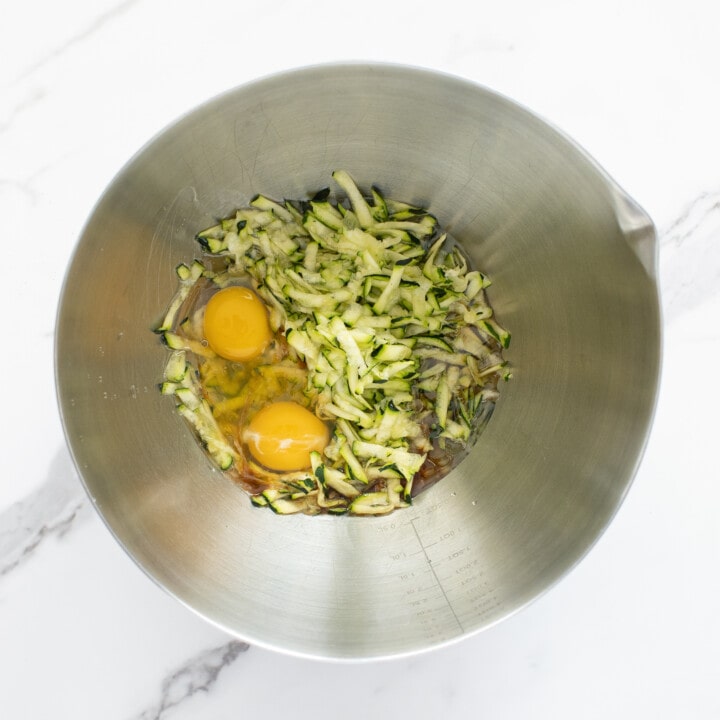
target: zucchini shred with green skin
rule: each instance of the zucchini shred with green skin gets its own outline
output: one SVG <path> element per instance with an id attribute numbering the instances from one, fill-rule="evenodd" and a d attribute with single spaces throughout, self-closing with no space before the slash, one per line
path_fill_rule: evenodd
<path id="1" fill-rule="evenodd" d="M 385 198 L 376 187 L 366 198 L 345 170 L 332 173 L 344 199 L 332 202 L 328 189 L 303 202 L 279 202 L 258 194 L 247 207 L 196 235 L 206 257 L 177 267 L 179 285 L 157 330 L 170 350 L 160 391 L 175 398 L 177 410 L 188 422 L 214 462 L 248 490 L 253 504 L 279 513 L 382 515 L 409 505 L 417 492 L 446 474 L 461 459 L 492 412 L 498 393 L 498 381 L 511 378 L 501 352 L 509 346 L 510 334 L 497 323 L 485 293 L 489 278 L 470 268 L 466 257 L 425 209 Z M 273 473 L 253 462 L 222 414 L 245 406 L 248 387 L 262 380 L 267 397 L 287 392 L 334 428 L 324 453 L 313 452 L 307 472 Z M 199 296 L 233 284 L 248 284 L 265 303 L 275 341 L 268 357 L 247 367 L 217 358 L 202 336 Z M 214 377 L 223 394 L 208 391 Z"/>

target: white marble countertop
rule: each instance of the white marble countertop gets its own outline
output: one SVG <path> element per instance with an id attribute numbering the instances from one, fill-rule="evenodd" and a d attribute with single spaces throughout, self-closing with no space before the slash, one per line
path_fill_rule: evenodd
<path id="1" fill-rule="evenodd" d="M 720 6 L 710 1 L 461 3 L 366 2 L 345 6 L 323 0 L 258 4 L 217 0 L 183 4 L 166 0 L 26 0 L 3 13 L 0 73 L 0 204 L 6 261 L 2 290 L 4 320 L 2 454 L 0 493 L 0 717 L 135 720 L 272 717 L 550 718 L 720 718 L 720 485 L 716 450 L 720 393 L 720 93 Z M 412 658 L 348 666 L 284 656 L 240 643 L 207 624 L 156 587 L 125 555 L 90 505 L 69 458 L 56 405 L 53 372 L 53 335 L 57 301 L 66 266 L 83 223 L 102 191 L 125 161 L 155 133 L 193 106 L 230 87 L 289 67 L 345 59 L 386 60 L 448 71 L 501 91 L 552 121 L 587 149 L 650 214 L 658 227 L 666 330 L 663 381 L 654 429 L 634 486 L 610 528 L 582 563 L 563 581 L 528 608 L 492 629 L 450 647 Z"/>

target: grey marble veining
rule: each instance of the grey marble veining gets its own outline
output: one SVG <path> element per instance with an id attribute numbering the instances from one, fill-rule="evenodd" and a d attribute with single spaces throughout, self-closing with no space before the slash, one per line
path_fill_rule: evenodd
<path id="1" fill-rule="evenodd" d="M 221 673 L 236 661 L 240 655 L 249 649 L 249 644 L 234 640 L 200 653 L 189 659 L 176 668 L 162 681 L 160 695 L 157 702 L 132 718 L 132 720 L 164 720 L 177 707 L 199 693 L 207 694 L 211 692 Z"/>
<path id="2" fill-rule="evenodd" d="M 660 280 L 666 324 L 672 323 L 682 314 L 693 309 L 720 291 L 720 190 L 704 192 L 687 204 L 684 210 L 663 230 L 660 240 Z"/>
<path id="3" fill-rule="evenodd" d="M 51 537 L 60 538 L 70 532 L 77 523 L 85 521 L 90 517 L 89 502 L 72 463 L 68 450 L 62 447 L 57 452 L 48 470 L 47 476 L 42 485 L 23 499 L 0 512 L 0 578 L 22 566 L 33 558 L 40 546 Z"/>
<path id="4" fill-rule="evenodd" d="M 86 25 L 78 29 L 67 37 L 60 39 L 59 43 L 46 51 L 40 54 L 14 78 L 14 83 L 20 83 L 50 63 L 56 60 L 72 48 L 93 36 L 107 25 L 125 13 L 141 0 L 125 0 L 112 6 L 88 20 Z"/>

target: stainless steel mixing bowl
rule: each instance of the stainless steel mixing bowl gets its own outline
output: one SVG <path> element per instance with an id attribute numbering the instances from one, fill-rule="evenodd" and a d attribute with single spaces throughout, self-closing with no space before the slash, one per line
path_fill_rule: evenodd
<path id="1" fill-rule="evenodd" d="M 655 232 L 651 220 L 580 148 L 532 113 L 482 87 L 434 72 L 393 66 L 352 64 L 309 68 L 277 75 L 232 91 L 200 107 L 157 136 L 132 159 L 102 196 L 83 232 L 67 274 L 57 322 L 56 367 L 60 407 L 70 449 L 94 506 L 131 557 L 163 588 L 206 619 L 249 642 L 304 656 L 360 659 L 417 652 L 466 636 L 509 616 L 551 586 L 581 559 L 607 526 L 627 492 L 645 445 L 655 404 L 661 351 Z M 175 289 L 174 266 L 199 254 L 193 235 L 261 192 L 273 197 L 302 198 L 325 185 L 334 169 L 346 168 L 363 188 L 375 182 L 391 197 L 428 206 L 494 282 L 489 295 L 502 324 L 513 332 L 509 358 L 514 374 L 475 449 L 452 474 L 418 497 L 412 507 L 382 518 L 280 516 L 252 508 L 246 495 L 213 469 L 170 401 L 156 390 L 167 352 L 150 332 Z"/>

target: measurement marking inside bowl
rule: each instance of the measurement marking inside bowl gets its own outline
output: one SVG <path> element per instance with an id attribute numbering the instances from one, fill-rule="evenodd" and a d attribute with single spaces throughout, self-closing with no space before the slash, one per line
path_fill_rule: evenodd
<path id="1" fill-rule="evenodd" d="M 441 591 L 444 599 L 461 632 L 464 633 L 465 629 L 460 621 L 440 579 L 437 574 L 435 567 L 427 552 L 427 546 L 423 544 L 415 524 L 416 518 L 413 518 L 409 521 L 411 526 L 424 555 L 428 565 L 437 585 Z M 443 540 L 441 539 L 430 545 L 435 545 Z"/>

